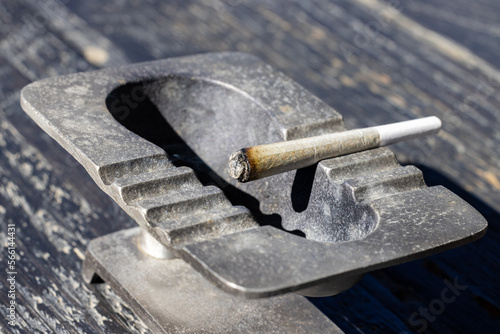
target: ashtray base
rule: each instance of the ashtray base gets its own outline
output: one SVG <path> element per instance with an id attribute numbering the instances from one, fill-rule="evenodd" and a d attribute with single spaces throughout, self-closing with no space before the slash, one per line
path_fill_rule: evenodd
<path id="1" fill-rule="evenodd" d="M 292 293 L 274 297 L 258 299 L 246 299 L 228 294 L 215 286 L 181 259 L 158 259 L 143 253 L 138 247 L 141 228 L 132 228 L 94 239 L 88 246 L 83 267 L 83 275 L 86 283 L 108 282 L 113 289 L 149 327 L 154 333 L 198 333 L 202 332 L 221 333 L 342 333 L 340 329 L 304 297 Z"/>

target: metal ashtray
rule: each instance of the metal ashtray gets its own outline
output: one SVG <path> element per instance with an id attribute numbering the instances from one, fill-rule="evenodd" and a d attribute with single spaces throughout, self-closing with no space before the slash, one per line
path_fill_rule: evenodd
<path id="1" fill-rule="evenodd" d="M 333 295 L 351 287 L 367 272 L 418 258 L 473 241 L 485 233 L 487 222 L 476 210 L 444 187 L 426 187 L 419 169 L 413 166 L 402 167 L 388 148 L 380 148 L 322 161 L 314 166 L 243 184 L 230 179 L 227 173 L 227 158 L 236 148 L 305 137 L 345 130 L 341 115 L 293 81 L 251 55 L 239 53 L 218 53 L 163 60 L 48 79 L 33 83 L 23 89 L 21 99 L 24 110 L 84 166 L 99 187 L 113 198 L 142 227 L 99 238 L 89 244 L 84 265 L 84 279 L 89 282 L 105 279 L 157 331 L 180 330 L 195 331 L 216 326 L 218 331 L 241 332 L 265 330 L 335 332 L 339 330 L 304 298 L 290 292 L 311 296 Z M 222 292 L 207 281 L 229 293 Z"/>

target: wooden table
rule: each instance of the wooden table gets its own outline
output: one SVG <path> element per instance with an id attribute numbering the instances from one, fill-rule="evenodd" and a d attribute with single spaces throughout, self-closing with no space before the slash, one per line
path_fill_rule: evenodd
<path id="1" fill-rule="evenodd" d="M 135 224 L 114 202 L 98 189 L 82 167 L 35 124 L 21 109 L 19 103 L 19 90 L 30 82 L 46 77 L 142 61 L 213 51 L 241 51 L 253 53 L 294 79 L 343 114 L 348 127 L 368 126 L 432 115 L 441 117 L 445 126 L 439 135 L 393 146 L 400 162 L 421 167 L 428 185 L 442 184 L 464 198 L 487 218 L 490 225 L 486 236 L 474 243 L 421 260 L 370 273 L 353 288 L 335 297 L 310 299 L 346 333 L 428 332 L 433 333 L 492 333 L 500 331 L 500 93 L 500 4 L 492 0 L 468 1 L 462 0 L 381 2 L 377 0 L 299 1 L 251 1 L 245 0 L 175 1 L 37 1 L 3 0 L 0 4 L 0 183 L 1 260 L 0 331 L 19 333 L 49 332 L 72 333 L 148 333 L 148 329 L 113 292 L 107 285 L 89 287 L 82 282 L 80 271 L 85 247 L 91 239 Z M 8 224 L 15 224 L 17 326 L 8 325 L 8 296 L 7 267 Z M 454 295 L 449 294 L 451 284 L 456 286 Z"/>

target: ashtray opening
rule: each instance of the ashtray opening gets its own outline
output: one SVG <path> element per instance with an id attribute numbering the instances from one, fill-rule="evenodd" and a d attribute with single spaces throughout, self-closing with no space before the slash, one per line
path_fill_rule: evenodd
<path id="1" fill-rule="evenodd" d="M 181 85 L 191 84 L 187 78 L 170 77 L 160 81 L 147 81 L 127 84 L 120 86 L 109 93 L 106 99 L 106 106 L 115 119 L 129 130 L 160 147 L 165 151 L 173 164 L 178 167 L 185 166 L 192 168 L 203 185 L 214 185 L 220 188 L 233 205 L 241 205 L 247 207 L 260 225 L 270 225 L 283 230 L 281 225 L 282 219 L 279 214 L 264 214 L 259 208 L 259 200 L 231 184 L 212 168 L 202 159 L 170 124 L 165 116 L 166 112 L 161 112 L 157 103 L 164 107 L 168 103 L 168 110 L 176 109 L 180 113 L 186 113 L 188 108 L 192 110 L 193 106 L 173 104 L 171 99 L 173 85 L 169 84 L 170 90 L 168 102 L 158 98 L 164 81 L 178 80 Z M 289 232 L 299 236 L 305 236 L 303 232 L 297 230 Z M 217 154 L 218 148 L 213 146 L 214 152 L 209 154 Z"/>
<path id="2" fill-rule="evenodd" d="M 214 185 L 220 188 L 232 204 L 246 206 L 260 225 L 270 225 L 309 239 L 324 242 L 336 242 L 360 239 L 370 233 L 376 225 L 376 213 L 366 205 L 360 205 L 342 189 L 333 190 L 329 181 L 317 176 L 316 166 L 247 183 L 239 183 L 229 177 L 227 170 L 229 155 L 240 148 L 284 140 L 282 130 L 264 106 L 247 94 L 229 85 L 198 78 L 175 76 L 168 76 L 152 80 L 125 84 L 110 92 L 106 100 L 107 107 L 115 119 L 129 130 L 162 148 L 176 166 L 188 166 L 195 171 L 203 185 Z"/>

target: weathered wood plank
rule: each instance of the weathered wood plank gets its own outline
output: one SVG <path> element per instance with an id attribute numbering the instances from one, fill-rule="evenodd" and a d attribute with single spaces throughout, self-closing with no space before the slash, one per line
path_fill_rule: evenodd
<path id="1" fill-rule="evenodd" d="M 490 227 L 486 236 L 476 243 L 423 260 L 379 271 L 369 275 L 352 289 L 338 296 L 313 301 L 347 333 L 364 333 L 417 331 L 423 324 L 411 322 L 411 315 L 440 297 L 446 280 L 457 279 L 468 288 L 427 326 L 429 332 L 494 332 L 499 325 L 500 291 L 497 268 L 499 263 L 500 160 L 499 107 L 497 67 L 492 76 L 474 62 L 468 64 L 464 52 L 439 49 L 414 27 L 432 29 L 464 45 L 495 66 L 499 65 L 495 56 L 498 43 L 496 5 L 486 0 L 472 4 L 464 2 L 413 2 L 394 13 L 388 4 L 368 0 L 327 2 L 279 1 L 213 1 L 129 2 L 65 1 L 65 5 L 47 0 L 38 2 L 3 1 L 0 5 L 0 119 L 2 126 L 0 156 L 0 216 L 3 229 L 7 221 L 18 222 L 20 260 L 19 295 L 23 308 L 18 332 L 106 332 L 145 332 L 143 326 L 105 285 L 96 294 L 82 283 L 79 277 L 81 256 L 89 239 L 135 224 L 94 185 L 84 170 L 22 112 L 17 102 L 19 90 L 31 80 L 104 66 L 210 51 L 236 50 L 254 53 L 292 77 L 343 114 L 349 127 L 365 126 L 429 115 L 438 115 L 444 120 L 444 129 L 439 136 L 394 146 L 400 161 L 421 165 L 429 184 L 444 184 L 464 197 L 489 219 Z M 404 26 L 407 14 L 417 25 Z M 0 302 L 3 306 L 6 297 L 2 294 Z"/>
<path id="2" fill-rule="evenodd" d="M 500 25 L 499 21 L 500 6 L 497 1 L 489 0 L 485 0 L 469 2 L 463 0 L 453 1 L 440 1 L 438 2 L 426 0 L 417 3 L 413 2 L 406 7 L 404 14 L 430 29 L 447 37 L 459 43 L 470 50 L 475 54 L 498 68 L 500 67 L 500 61 L 498 57 L 500 50 L 498 42 L 500 35 Z"/>
<path id="3" fill-rule="evenodd" d="M 19 326 L 11 328 L 7 323 L 5 307 L 9 301 L 6 294 L 2 293 L 0 310 L 5 328 L 19 333 L 52 332 L 146 332 L 145 326 L 109 291 L 103 290 L 104 294 L 95 292 L 84 285 L 80 278 L 81 263 L 86 245 L 92 238 L 135 224 L 113 202 L 99 191 L 81 167 L 61 148 L 26 116 L 19 106 L 19 90 L 30 81 L 48 76 L 92 69 L 88 62 L 59 36 L 41 21 L 37 24 L 29 21 L 37 17 L 37 12 L 19 3 L 2 3 L 1 11 L 3 24 L 7 14 L 14 17 L 6 30 L 1 30 L 3 38 L 0 43 L 1 57 L 1 98 L 0 202 L 2 229 L 2 245 L 6 244 L 6 223 L 16 223 L 18 257 L 16 283 Z M 52 157 L 49 163 L 43 155 Z M 36 143 L 36 148 L 28 143 Z M 2 251 L 2 264 L 5 255 Z"/>
<path id="4" fill-rule="evenodd" d="M 86 245 L 89 240 L 99 235 L 103 228 L 107 230 L 133 224 L 123 213 L 109 220 L 109 210 L 105 215 L 99 206 L 93 206 L 70 185 L 54 176 L 54 171 L 51 165 L 40 153 L 26 143 L 23 137 L 5 121 L 1 121 L 0 143 L 2 147 L 0 157 L 0 199 L 3 242 L 6 242 L 5 233 L 6 223 L 16 224 L 16 245 L 18 252 L 16 283 L 18 288 L 19 315 L 29 324 L 33 326 L 33 332 L 95 332 L 104 331 L 119 332 L 128 327 L 134 332 L 133 327 L 144 327 L 133 325 L 135 319 L 124 321 L 105 303 L 98 304 L 97 296 L 80 280 L 81 262 Z M 101 195 L 101 200 L 109 206 L 115 205 L 112 201 Z M 0 298 L 4 306 L 7 302 L 7 296 L 3 294 Z M 5 319 L 5 308 L 0 309 Z M 49 329 L 44 331 L 44 322 Z M 124 310 L 125 315 L 132 312 Z"/>

